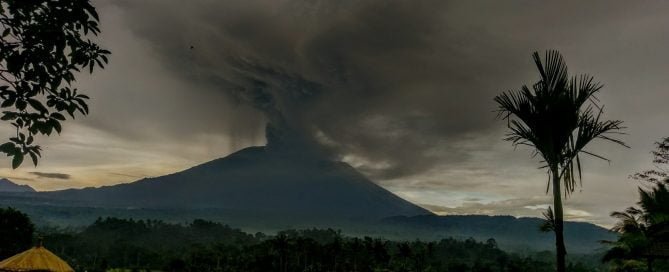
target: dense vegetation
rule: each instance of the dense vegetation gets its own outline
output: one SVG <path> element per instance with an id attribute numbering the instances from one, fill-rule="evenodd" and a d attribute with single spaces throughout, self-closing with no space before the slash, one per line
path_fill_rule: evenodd
<path id="1" fill-rule="evenodd" d="M 506 253 L 498 248 L 494 238 L 481 243 L 473 239 L 459 240 L 449 238 L 437 242 L 405 241 L 392 241 L 367 237 L 359 238 L 342 236 L 340 232 L 330 229 L 287 230 L 271 236 L 260 233 L 249 234 L 222 224 L 197 219 L 186 225 L 170 224 L 162 222 L 112 218 L 99 219 L 81 231 L 69 231 L 50 229 L 41 229 L 45 245 L 52 251 L 67 261 L 78 271 L 104 271 L 111 268 L 124 268 L 138 270 L 147 269 L 169 271 L 554 271 L 554 262 L 549 251 L 525 256 Z M 570 271 L 598 271 L 597 262 L 589 263 L 581 261 L 570 265 Z"/>
<path id="2" fill-rule="evenodd" d="M 669 136 L 656 144 L 657 149 L 653 153 L 654 169 L 635 174 L 634 178 L 645 183 L 643 187 L 639 187 L 639 197 L 638 206 L 630 207 L 624 211 L 612 212 L 612 216 L 619 220 L 612 230 L 619 233 L 618 241 L 608 242 L 613 247 L 604 255 L 604 260 L 614 264 L 614 271 L 669 271 L 669 167 Z"/>
<path id="3" fill-rule="evenodd" d="M 0 208 L 0 260 L 4 259 L 30 246 L 32 243 L 34 228 L 32 223 L 27 215 L 13 208 L 8 208 L 4 209 Z"/>

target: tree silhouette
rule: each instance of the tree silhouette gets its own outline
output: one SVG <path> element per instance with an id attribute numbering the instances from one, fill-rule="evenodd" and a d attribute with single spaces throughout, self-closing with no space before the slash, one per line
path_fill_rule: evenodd
<path id="1" fill-rule="evenodd" d="M 653 260 L 657 258 L 668 258 L 669 256 L 659 256 L 660 252 L 654 250 L 669 246 L 669 189 L 666 184 L 659 183 L 650 190 L 639 188 L 640 200 L 638 203 L 639 207 L 629 207 L 623 212 L 613 212 L 611 215 L 619 220 L 611 230 L 620 234 L 618 240 L 614 242 L 606 242 L 613 246 L 605 255 L 602 260 L 606 262 L 615 260 L 620 261 L 624 264 L 630 261 L 639 260 L 643 259 L 647 262 L 647 271 L 653 271 Z"/>
<path id="2" fill-rule="evenodd" d="M 507 120 L 510 131 L 505 138 L 515 146 L 524 145 L 534 148 L 534 156 L 541 156 L 543 167 L 547 169 L 549 184 L 553 189 L 554 204 L 551 213 L 553 223 L 551 227 L 556 237 L 557 261 L 558 271 L 565 271 L 565 257 L 566 253 L 563 234 L 563 215 L 562 192 L 566 196 L 574 191 L 577 181 L 581 181 L 581 164 L 579 156 L 585 154 L 606 160 L 606 158 L 583 149 L 593 140 L 602 139 L 625 146 L 624 142 L 610 137 L 612 133 L 620 133 L 621 121 L 600 119 L 604 107 L 598 105 L 595 95 L 603 87 L 588 75 L 569 77 L 566 64 L 558 51 L 552 50 L 546 52 L 544 62 L 536 51 L 533 58 L 540 75 L 540 80 L 530 87 L 523 85 L 520 90 L 507 91 L 493 99 L 498 103 L 500 117 Z"/>
<path id="3" fill-rule="evenodd" d="M 19 211 L 12 208 L 0 208 L 0 260 L 4 259 L 27 249 L 31 247 L 33 238 L 34 226 L 27 215 Z"/>
<path id="4" fill-rule="evenodd" d="M 631 266 L 637 266 L 637 260 L 643 258 L 643 254 L 649 249 L 648 229 L 646 223 L 642 222 L 641 215 L 642 211 L 636 208 L 631 207 L 622 212 L 613 212 L 611 215 L 619 220 L 612 229 L 612 231 L 620 233 L 619 239 L 616 242 L 604 241 L 603 242 L 612 246 L 604 255 L 602 261 L 605 262 L 616 261 L 619 268 L 628 268 Z M 649 263 L 649 271 L 652 266 Z"/>
<path id="5" fill-rule="evenodd" d="M 619 239 L 614 242 L 604 241 L 612 246 L 603 257 L 604 262 L 615 261 L 622 267 L 630 264 L 634 264 L 639 260 L 645 260 L 647 271 L 653 271 L 653 262 L 655 258 L 669 258 L 666 253 L 662 253 L 663 248 L 669 247 L 669 176 L 665 165 L 669 163 L 669 138 L 665 138 L 660 142 L 656 143 L 657 150 L 653 152 L 654 157 L 655 169 L 635 174 L 633 178 L 651 184 L 651 188 L 639 188 L 639 196 L 638 207 L 630 207 L 622 212 L 614 212 L 610 215 L 618 219 L 617 223 L 611 230 L 619 233 Z"/>
<path id="6" fill-rule="evenodd" d="M 656 150 L 652 151 L 653 157 L 654 169 L 648 170 L 634 174 L 632 177 L 633 179 L 653 184 L 665 182 L 669 176 L 669 137 L 665 137 L 659 142 L 655 142 Z"/>
<path id="7" fill-rule="evenodd" d="M 46 245 L 74 267 L 76 271 L 118 271 L 244 271 L 255 272 L 278 271 L 303 271 L 307 272 L 324 271 L 338 272 L 409 271 L 529 271 L 544 272 L 553 271 L 553 265 L 551 254 L 538 253 L 527 255 L 509 254 L 495 247 L 496 242 L 491 239 L 485 242 L 469 239 L 463 241 L 450 238 L 432 242 L 414 241 L 397 241 L 368 237 L 360 238 L 344 236 L 337 231 L 329 229 L 288 230 L 272 235 L 252 235 L 222 224 L 201 220 L 188 224 L 175 224 L 152 220 L 140 220 L 107 218 L 97 220 L 90 226 L 78 230 L 54 229 L 42 229 Z M 603 264 L 596 263 L 596 267 L 588 266 L 591 270 L 579 269 L 585 267 L 582 262 L 574 262 L 571 271 L 595 271 L 594 268 L 603 268 Z"/>
<path id="8" fill-rule="evenodd" d="M 99 16 L 89 0 L 52 1 L 48 0 L 0 0 L 0 105 L 3 109 L 0 119 L 11 123 L 16 129 L 16 134 L 0 147 L 0 151 L 12 157 L 12 167 L 17 168 L 23 161 L 25 156 L 30 156 L 35 166 L 41 154 L 41 147 L 34 142 L 36 135 L 51 135 L 54 131 L 60 133 L 62 129 L 61 122 L 66 120 L 65 113 L 74 119 L 76 111 L 86 116 L 89 110 L 86 100 L 90 98 L 71 86 L 75 79 L 75 73 L 86 68 L 91 74 L 97 64 L 101 69 L 108 61 L 109 52 L 87 38 L 99 34 Z"/>

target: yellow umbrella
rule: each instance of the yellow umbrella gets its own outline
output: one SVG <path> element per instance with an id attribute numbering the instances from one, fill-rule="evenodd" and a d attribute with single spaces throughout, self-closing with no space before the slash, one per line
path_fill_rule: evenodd
<path id="1" fill-rule="evenodd" d="M 15 272 L 28 272 L 33 271 L 56 272 L 75 272 L 67 263 L 45 248 L 40 245 L 8 258 L 0 262 L 0 271 Z"/>

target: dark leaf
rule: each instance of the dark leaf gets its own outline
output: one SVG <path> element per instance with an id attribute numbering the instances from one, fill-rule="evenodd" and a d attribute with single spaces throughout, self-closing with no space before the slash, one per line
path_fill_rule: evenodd
<path id="1" fill-rule="evenodd" d="M 19 167 L 22 163 L 24 159 L 24 157 L 23 153 L 19 152 L 15 153 L 13 158 L 12 161 L 12 168 L 15 169 Z"/>
<path id="2" fill-rule="evenodd" d="M 12 154 L 16 148 L 14 143 L 10 142 L 8 142 L 1 145 L 0 146 L 0 152 L 2 152 L 8 154 Z"/>
<path id="3" fill-rule="evenodd" d="M 4 100 L 0 106 L 1 107 L 5 108 L 14 105 L 14 104 L 16 100 L 15 96 L 12 96 Z"/>
<path id="4" fill-rule="evenodd" d="M 16 108 L 21 111 L 25 110 L 27 105 L 27 102 L 24 100 L 17 100 L 16 103 Z"/>
<path id="5" fill-rule="evenodd" d="M 35 99 L 28 98 L 28 102 L 31 106 L 32 107 L 36 110 L 42 113 L 47 112 L 48 112 L 47 108 L 42 105 L 42 103 Z"/>
<path id="6" fill-rule="evenodd" d="M 51 113 L 51 118 L 62 121 L 65 121 L 66 119 L 63 115 L 57 112 Z"/>
<path id="7" fill-rule="evenodd" d="M 0 116 L 0 120 L 7 121 L 11 120 L 15 120 L 17 118 L 17 114 L 13 112 L 7 112 L 7 110 L 1 118 Z"/>
<path id="8" fill-rule="evenodd" d="M 37 154 L 33 152 L 29 152 L 28 154 L 29 154 L 31 158 L 34 165 L 35 166 L 39 165 L 38 164 L 38 156 Z"/>
<path id="9" fill-rule="evenodd" d="M 47 121 L 50 126 L 54 128 L 57 132 L 58 133 L 60 134 L 62 129 L 60 122 L 54 119 L 49 119 L 51 120 Z"/>

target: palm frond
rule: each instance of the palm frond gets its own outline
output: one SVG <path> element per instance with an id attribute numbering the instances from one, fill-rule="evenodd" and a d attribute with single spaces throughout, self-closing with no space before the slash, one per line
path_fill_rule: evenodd
<path id="1" fill-rule="evenodd" d="M 604 86 L 589 75 L 580 75 L 569 78 L 566 62 L 558 51 L 548 50 L 542 59 L 537 51 L 532 56 L 541 79 L 529 88 L 526 84 L 519 89 L 505 92 L 493 98 L 498 105 L 498 116 L 507 121 L 509 130 L 504 139 L 511 142 L 515 147 L 524 145 L 533 149 L 533 155 L 540 155 L 545 167 L 552 171 L 556 171 L 564 184 L 565 195 L 573 192 L 577 184 L 582 185 L 582 167 L 580 154 L 584 154 L 608 161 L 606 157 L 584 149 L 590 142 L 598 139 L 615 143 L 627 147 L 624 142 L 614 137 L 624 128 L 620 120 L 601 120 L 604 108 L 598 104 L 597 94 Z"/>
<path id="2" fill-rule="evenodd" d="M 548 207 L 547 211 L 541 213 L 544 217 L 543 223 L 540 226 L 540 231 L 545 232 L 550 232 L 555 230 L 555 219 L 553 211 L 551 207 Z"/>
<path id="3" fill-rule="evenodd" d="M 638 214 L 636 211 L 628 209 L 626 212 L 612 212 L 611 217 L 617 218 L 618 222 L 610 230 L 619 233 L 629 233 L 642 231 L 644 229 L 643 225 L 639 221 Z"/>
<path id="4" fill-rule="evenodd" d="M 603 107 L 599 108 L 597 114 L 593 114 L 593 106 L 587 106 L 585 110 L 580 113 L 577 126 L 571 139 L 570 143 L 564 151 L 565 155 L 562 164 L 562 172 L 560 176 L 565 176 L 564 181 L 566 190 L 565 193 L 572 192 L 577 181 L 582 183 L 582 170 L 580 166 L 580 162 L 579 154 L 583 153 L 602 160 L 609 161 L 606 157 L 589 151 L 584 149 L 592 140 L 600 139 L 614 143 L 625 147 L 629 147 L 623 141 L 609 136 L 611 134 L 616 134 L 623 129 L 621 120 L 608 120 L 602 121 L 601 116 L 603 112 Z M 588 99 L 583 95 L 579 97 L 583 102 Z M 599 89 L 592 89 L 588 91 L 582 91 L 593 93 Z M 578 180 L 574 174 L 574 169 L 578 173 Z M 574 168 L 575 161 L 579 166 Z"/>
<path id="5" fill-rule="evenodd" d="M 566 84 L 568 80 L 568 70 L 565 62 L 561 54 L 556 50 L 549 50 L 546 51 L 543 64 L 538 52 L 534 52 L 532 56 L 539 71 L 540 72 L 542 84 L 546 87 L 544 91 L 551 92 L 559 89 L 558 87 Z"/>

